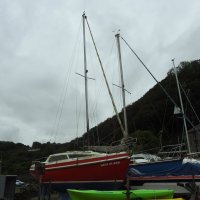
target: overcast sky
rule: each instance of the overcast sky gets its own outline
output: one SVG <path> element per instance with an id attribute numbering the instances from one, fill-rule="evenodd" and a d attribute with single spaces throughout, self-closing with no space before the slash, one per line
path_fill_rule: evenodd
<path id="1" fill-rule="evenodd" d="M 194 0 L 98 0 L 15 0 L 11 1 L 0 0 L 0 132 L 0 141 L 10 141 L 31 145 L 33 141 L 46 142 L 66 142 L 85 133 L 84 88 L 84 79 L 74 73 L 83 74 L 82 14 L 85 10 L 102 61 L 119 112 L 122 108 L 120 89 L 112 85 L 112 83 L 119 84 L 119 70 L 115 38 L 114 36 L 119 29 L 122 36 L 138 54 L 159 81 L 163 79 L 172 66 L 171 59 L 175 58 L 176 66 L 182 61 L 188 61 L 199 59 L 200 45 L 200 0 Z M 88 75 L 96 80 L 89 80 L 89 110 L 91 127 L 114 115 L 113 110 L 97 59 L 89 38 L 87 35 L 87 47 Z M 121 40 L 124 77 L 126 89 L 132 93 L 126 95 L 126 103 L 129 104 L 134 102 L 145 94 L 150 88 L 154 86 L 155 82 Z"/>

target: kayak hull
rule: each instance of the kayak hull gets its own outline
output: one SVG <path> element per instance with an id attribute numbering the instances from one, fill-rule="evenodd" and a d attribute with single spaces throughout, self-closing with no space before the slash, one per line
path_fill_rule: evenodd
<path id="1" fill-rule="evenodd" d="M 126 199 L 128 194 L 126 193 L 129 192 L 130 194 L 130 199 L 139 199 L 137 198 L 144 199 L 172 199 L 173 197 L 174 191 L 172 190 L 151 190 L 147 189 L 133 190 L 128 191 L 124 190 L 111 191 L 107 191 L 87 190 L 74 190 L 68 189 L 67 191 L 69 195 L 71 200 L 109 200 L 122 200 Z"/>

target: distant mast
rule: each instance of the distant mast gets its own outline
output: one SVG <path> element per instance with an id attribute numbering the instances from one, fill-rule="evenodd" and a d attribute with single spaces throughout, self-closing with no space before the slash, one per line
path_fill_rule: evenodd
<path id="1" fill-rule="evenodd" d="M 186 136 L 187 145 L 188 149 L 188 152 L 191 153 L 190 144 L 188 134 L 186 121 L 184 111 L 183 105 L 182 98 L 180 90 L 179 83 L 178 79 L 177 72 L 174 62 L 174 59 L 172 59 L 173 64 L 174 68 L 174 69 L 176 80 L 178 91 L 180 101 L 181 107 L 181 111 L 183 119 L 185 132 Z"/>
<path id="2" fill-rule="evenodd" d="M 84 70 L 85 86 L 85 95 L 86 111 L 86 130 L 88 135 L 89 129 L 89 119 L 88 104 L 88 82 L 87 78 L 88 80 L 87 75 L 88 71 L 87 66 L 86 49 L 86 45 L 85 30 L 85 17 L 86 19 L 85 11 L 82 16 L 83 22 L 83 37 L 84 53 Z M 88 137 L 88 146 L 90 145 L 89 138 L 89 134 Z"/>
<path id="3" fill-rule="evenodd" d="M 125 132 L 124 139 L 126 140 L 128 137 L 128 131 L 127 118 L 126 109 L 125 94 L 125 87 L 124 83 L 123 74 L 122 62 L 121 55 L 120 40 L 120 35 L 119 33 L 115 35 L 117 42 L 118 51 L 119 63 L 120 68 L 121 82 L 122 97 L 123 101 L 123 110 L 124 120 Z"/>

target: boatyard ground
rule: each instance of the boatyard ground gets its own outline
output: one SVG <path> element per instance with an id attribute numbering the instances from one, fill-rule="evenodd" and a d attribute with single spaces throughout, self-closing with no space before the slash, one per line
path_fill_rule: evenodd
<path id="1" fill-rule="evenodd" d="M 183 187 L 179 186 L 177 186 L 177 183 L 146 183 L 142 186 L 135 186 L 130 188 L 133 189 L 171 189 L 175 191 L 175 197 L 182 197 L 186 199 L 189 199 L 191 194 L 190 193 L 190 192 Z M 36 190 L 36 186 L 34 186 L 35 188 L 31 190 L 26 189 L 28 190 L 21 191 L 21 193 L 16 194 L 15 199 L 18 200 L 29 200 L 27 199 L 34 200 L 38 200 L 38 191 Z M 49 199 L 54 200 L 62 200 L 62 199 L 59 194 L 60 193 L 52 192 Z M 200 186 L 200 183 L 195 183 L 199 186 Z M 48 199 L 48 196 L 46 196 L 45 199 Z"/>

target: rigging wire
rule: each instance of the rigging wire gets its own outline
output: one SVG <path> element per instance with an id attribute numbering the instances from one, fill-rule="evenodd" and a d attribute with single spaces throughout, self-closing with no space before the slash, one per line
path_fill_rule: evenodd
<path id="1" fill-rule="evenodd" d="M 101 80 L 97 83 L 99 83 L 98 90 L 96 87 L 95 92 L 95 100 L 96 104 L 94 105 L 93 114 L 96 112 L 98 107 L 98 102 L 100 101 L 97 101 L 100 95 L 101 97 L 103 94 L 102 90 L 103 91 L 102 85 L 106 82 L 102 79 L 99 79 Z M 111 65 L 109 65 L 109 61 L 113 54 L 113 52 L 115 41 L 113 37 L 113 40 L 110 51 L 109 51 L 107 60 L 105 65 L 109 67 L 109 66 L 113 66 Z M 100 139 L 99 132 L 98 128 L 99 129 L 97 124 L 97 120 L 95 120 L 96 129 L 97 139 L 97 145 L 100 145 Z M 114 75 L 114 71 L 112 74 Z M 96 73 L 96 70 L 95 71 Z"/>
<path id="2" fill-rule="evenodd" d="M 60 126 L 62 114 L 66 96 L 68 91 L 69 85 L 70 76 L 72 71 L 72 67 L 70 67 L 71 65 L 72 66 L 74 61 L 73 56 L 74 54 L 75 56 L 76 47 L 78 44 L 78 39 L 76 39 L 76 41 L 72 53 L 73 51 L 69 64 L 69 68 L 67 70 L 66 75 L 67 75 L 66 77 L 63 85 L 64 85 L 61 93 L 59 103 L 57 109 L 55 120 L 54 125 L 54 130 L 52 130 L 52 135 L 51 133 L 52 137 L 54 133 L 54 143 L 56 140 L 57 136 Z M 80 23 L 78 33 L 76 38 L 79 38 L 78 37 L 81 27 L 81 21 Z"/>
<path id="3" fill-rule="evenodd" d="M 78 108 L 77 104 L 78 106 L 77 95 L 76 98 L 76 133 L 77 143 L 77 147 L 79 145 L 78 134 L 79 126 L 79 122 L 81 113 L 81 109 L 80 108 L 82 107 L 83 99 L 83 95 L 81 95 L 81 100 L 79 104 L 80 106 L 79 110 Z"/>
<path id="4" fill-rule="evenodd" d="M 189 104 L 197 119 L 200 124 L 200 120 L 193 106 L 192 105 L 190 100 L 189 100 L 188 96 L 180 83 L 179 82 L 180 87 L 183 92 L 183 93 L 185 96 Z"/>
<path id="5" fill-rule="evenodd" d="M 97 94 L 98 91 L 103 89 L 100 86 L 98 90 L 97 88 L 98 81 L 96 81 L 97 79 L 97 73 L 98 73 L 95 67 L 97 64 L 97 62 L 94 53 L 93 48 L 88 48 L 88 56 L 91 58 L 88 61 L 88 70 L 90 66 L 90 70 L 93 78 L 95 79 L 92 80 L 95 80 L 94 85 L 94 87 L 92 83 L 93 88 L 92 86 L 90 90 L 89 89 L 90 93 L 89 97 L 91 101 L 90 106 L 89 112 L 90 112 L 89 116 L 91 125 L 91 127 L 93 127 L 97 126 L 97 112 L 98 102 L 97 100 L 100 95 Z M 95 134 L 96 133 L 95 129 L 91 129 L 90 134 L 92 136 L 91 139 L 93 142 L 94 145 L 96 143 Z M 89 38 L 88 41 L 88 45 L 92 45 L 94 44 L 91 44 Z M 97 139 L 97 143 L 99 143 L 99 136 L 97 136 L 98 140 Z M 87 35 L 89 35 L 88 33 Z M 93 98 L 93 102 L 92 100 Z"/>
<path id="6" fill-rule="evenodd" d="M 155 77 L 144 63 L 136 53 L 131 47 L 125 39 L 121 36 L 120 36 L 122 39 L 132 52 L 137 58 L 149 73 L 156 82 L 161 88 L 163 91 L 171 101 L 174 105 L 175 106 L 177 106 L 178 108 L 178 106 L 171 96 L 170 96 L 166 90 L 161 84 Z M 200 134 L 199 130 L 195 127 L 189 118 L 181 111 L 180 111 L 183 116 L 198 134 Z"/>
<path id="7" fill-rule="evenodd" d="M 165 124 L 165 122 L 167 114 L 167 109 L 169 101 L 169 98 L 166 98 L 165 105 L 164 113 L 163 117 L 161 135 L 162 133 L 162 132 L 166 131 Z M 170 129 L 171 132 L 174 132 L 174 117 L 172 117 L 171 121 L 173 121 L 169 124 L 171 124 Z M 169 76 L 169 84 L 167 88 L 169 92 L 170 91 L 171 85 L 172 76 Z"/>
<path id="8" fill-rule="evenodd" d="M 116 45 L 116 41 L 114 37 L 113 36 L 112 44 L 109 55 L 110 55 L 107 60 L 105 65 L 109 67 L 109 66 L 113 66 L 117 65 L 115 63 L 117 62 L 113 62 L 112 59 L 115 61 L 117 60 L 115 55 L 114 52 L 113 54 Z M 114 67 L 110 68 L 112 69 L 112 73 L 110 74 L 112 74 L 111 79 L 113 83 L 113 81 L 115 76 L 115 72 Z M 112 83 L 112 87 L 111 89 L 113 93 L 114 90 L 114 86 Z M 113 114 L 115 113 L 114 109 L 112 109 L 112 114 Z M 115 56 L 114 58 L 111 57 Z"/>

